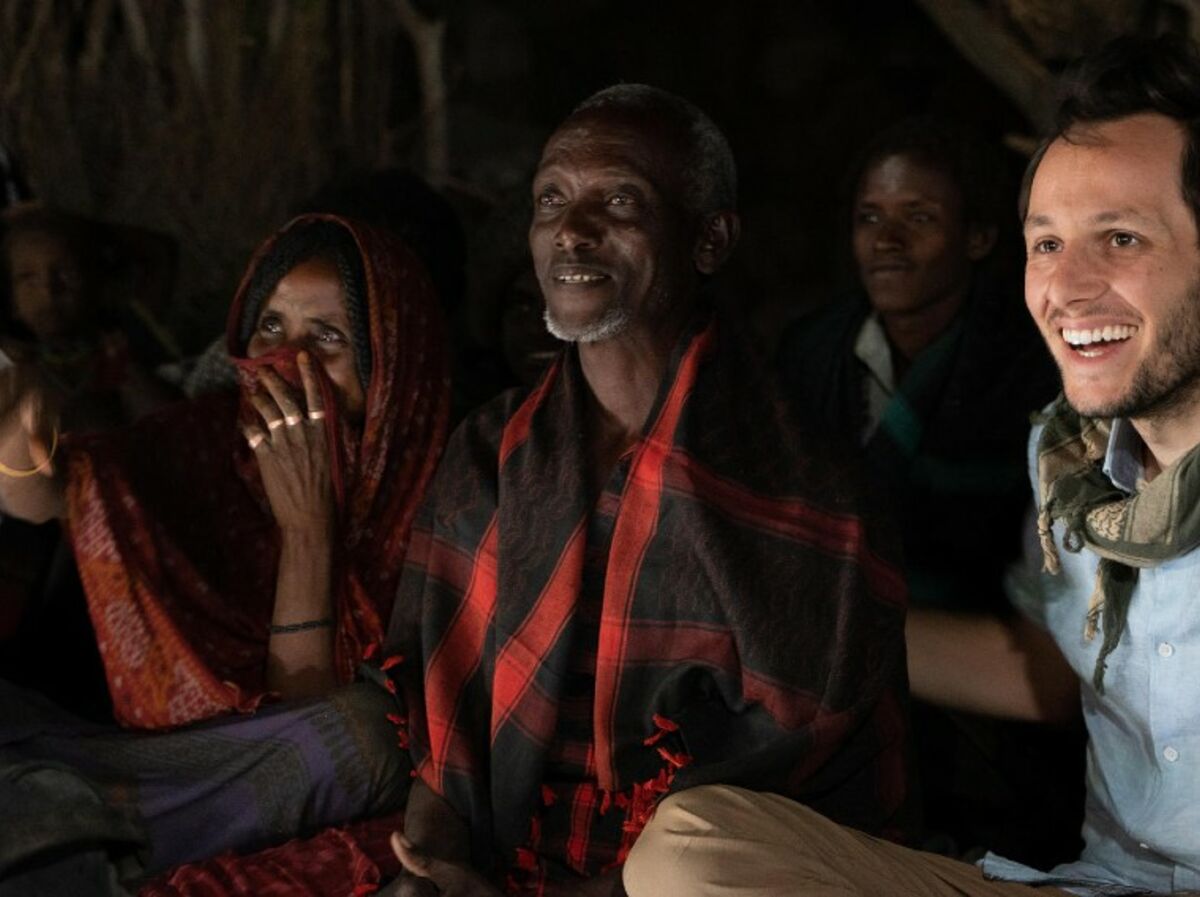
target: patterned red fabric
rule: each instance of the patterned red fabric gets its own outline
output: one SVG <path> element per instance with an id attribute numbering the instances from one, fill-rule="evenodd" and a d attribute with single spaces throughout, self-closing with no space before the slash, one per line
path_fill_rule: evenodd
<path id="1" fill-rule="evenodd" d="M 380 883 L 400 874 L 400 865 L 389 846 L 390 833 L 402 828 L 403 813 L 325 831 L 309 839 L 290 841 L 277 847 L 244 856 L 229 853 L 180 867 L 143 885 L 138 892 L 139 897 L 364 897 L 378 890 Z"/>
<path id="2" fill-rule="evenodd" d="M 149 417 L 126 431 L 74 437 L 66 443 L 69 527 L 118 719 L 125 725 L 144 728 L 172 726 L 232 711 L 250 711 L 263 699 L 266 652 L 280 548 L 277 529 L 258 476 L 256 462 L 237 428 L 239 397 L 231 395 L 177 405 Z M 288 227 L 329 219 L 346 228 L 358 245 L 366 275 L 366 306 L 372 361 L 361 434 L 342 423 L 335 404 L 327 404 L 326 432 L 331 441 L 338 517 L 334 550 L 335 662 L 341 681 L 349 681 L 366 647 L 380 640 L 407 547 L 412 520 L 443 448 L 449 395 L 441 320 L 426 274 L 416 257 L 392 236 L 328 216 L 305 216 Z M 236 334 L 251 275 L 275 242 L 270 240 L 256 255 L 230 310 L 228 336 L 231 356 L 243 354 Z M 322 375 L 327 402 L 334 396 Z"/>
<path id="3" fill-rule="evenodd" d="M 511 394 L 477 412 L 455 433 L 416 528 L 388 641 L 423 664 L 406 663 L 400 670 L 424 669 L 404 682 L 414 759 L 425 783 L 448 799 L 472 826 L 476 862 L 515 889 L 539 891 L 585 855 L 623 857 L 664 792 L 707 782 L 723 782 L 793 795 L 845 824 L 896 837 L 907 823 L 903 619 L 906 595 L 902 577 L 863 518 L 857 479 L 787 420 L 772 386 L 726 325 L 699 321 L 682 340 L 630 464 L 608 550 L 596 653 L 593 717 L 596 813 L 622 813 L 621 844 L 575 843 L 590 830 L 580 825 L 565 857 L 538 851 L 548 839 L 542 825 L 543 776 L 558 733 L 559 709 L 582 629 L 577 611 L 593 502 L 587 482 L 585 388 L 575 352 L 568 352 L 527 399 Z"/>

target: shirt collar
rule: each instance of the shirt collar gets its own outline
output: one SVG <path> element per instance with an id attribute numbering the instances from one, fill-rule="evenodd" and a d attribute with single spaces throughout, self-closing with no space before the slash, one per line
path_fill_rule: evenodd
<path id="1" fill-rule="evenodd" d="M 867 368 L 873 377 L 889 396 L 895 392 L 896 388 L 891 349 L 882 324 L 877 314 L 871 313 L 865 320 L 857 336 L 854 346 L 854 354 Z"/>
<path id="2" fill-rule="evenodd" d="M 1139 482 L 1144 475 L 1144 466 L 1142 460 L 1144 443 L 1129 419 L 1114 418 L 1112 424 L 1102 471 L 1115 486 L 1127 492 L 1132 493 L 1137 491 Z"/>

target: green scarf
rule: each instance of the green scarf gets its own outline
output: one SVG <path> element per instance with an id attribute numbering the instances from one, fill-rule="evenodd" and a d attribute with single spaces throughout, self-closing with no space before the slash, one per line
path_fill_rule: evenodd
<path id="1" fill-rule="evenodd" d="M 1081 417 L 1060 395 L 1043 418 L 1045 427 L 1038 444 L 1039 532 L 1046 572 L 1060 573 L 1060 562 L 1051 527 L 1056 519 L 1065 525 L 1063 547 L 1074 554 L 1086 546 L 1101 557 L 1086 619 L 1084 637 L 1092 641 L 1099 625 L 1104 634 L 1093 677 L 1095 688 L 1102 694 L 1106 662 L 1126 628 L 1128 610 L 1140 568 L 1152 566 L 1187 553 L 1200 544 L 1200 446 L 1195 447 L 1131 496 L 1114 486 L 1102 472 L 1112 422 Z"/>

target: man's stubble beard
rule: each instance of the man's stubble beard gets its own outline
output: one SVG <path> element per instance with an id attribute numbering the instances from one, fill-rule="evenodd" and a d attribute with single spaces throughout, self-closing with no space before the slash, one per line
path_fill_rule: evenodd
<path id="1" fill-rule="evenodd" d="M 544 313 L 544 321 L 550 334 L 560 340 L 578 343 L 591 343 L 601 341 L 618 335 L 628 327 L 631 317 L 629 310 L 624 304 L 613 304 L 604 310 L 598 318 L 575 327 L 569 326 L 557 320 L 547 304 Z"/>
<path id="2" fill-rule="evenodd" d="M 1191 413 L 1200 402 L 1200 275 L 1187 290 L 1186 296 L 1161 323 L 1158 337 L 1147 360 L 1137 370 L 1127 394 L 1107 405 L 1085 410 L 1074 408 L 1082 415 L 1094 418 L 1150 418 L 1167 419 Z"/>
<path id="3" fill-rule="evenodd" d="M 545 325 L 552 336 L 563 341 L 583 344 L 599 342 L 617 336 L 626 331 L 634 320 L 633 307 L 623 296 L 618 296 L 595 318 L 576 326 L 568 325 L 555 317 L 548 302 L 545 307 L 544 316 Z M 670 290 L 660 284 L 651 287 L 652 292 L 643 305 L 642 318 L 654 319 L 662 316 L 671 307 Z"/>

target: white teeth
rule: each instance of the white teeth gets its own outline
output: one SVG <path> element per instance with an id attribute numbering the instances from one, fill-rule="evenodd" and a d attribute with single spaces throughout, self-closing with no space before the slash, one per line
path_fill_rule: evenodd
<path id="1" fill-rule="evenodd" d="M 586 283 L 598 281 L 604 279 L 603 275 L 585 274 L 570 274 L 556 276 L 556 280 L 561 283 Z"/>
<path id="2" fill-rule="evenodd" d="M 1110 325 L 1102 328 L 1087 329 L 1073 329 L 1063 328 L 1061 332 L 1063 339 L 1072 346 L 1085 346 L 1095 343 L 1120 341 L 1130 338 L 1137 330 L 1135 326 Z"/>

